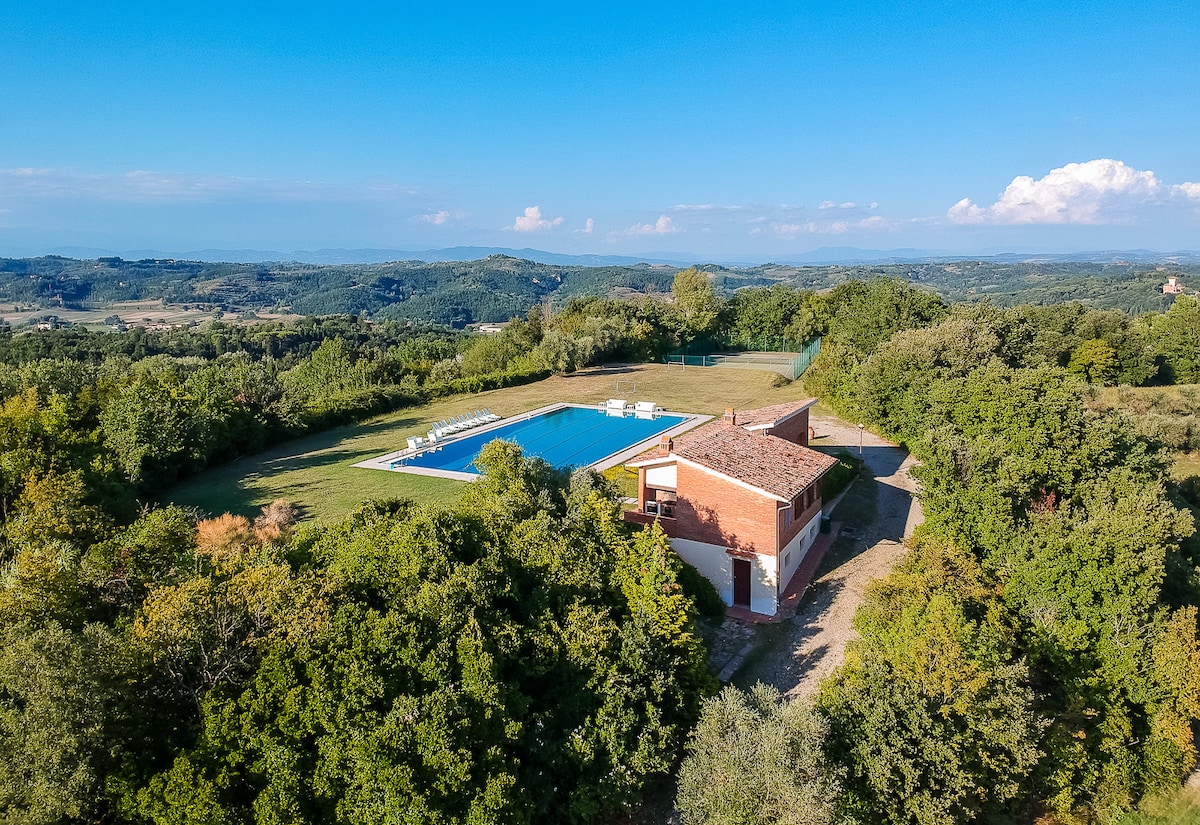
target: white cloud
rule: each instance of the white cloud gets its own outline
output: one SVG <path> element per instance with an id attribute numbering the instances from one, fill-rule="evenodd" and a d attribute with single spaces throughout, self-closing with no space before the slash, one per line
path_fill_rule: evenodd
<path id="1" fill-rule="evenodd" d="M 593 217 L 586 218 L 585 227 L 583 231 L 586 234 L 591 234 L 594 232 L 595 224 Z"/>
<path id="2" fill-rule="evenodd" d="M 810 220 L 793 223 L 776 223 L 771 225 L 777 235 L 784 237 L 791 238 L 804 234 L 831 234 L 835 235 L 844 234 L 854 231 L 881 231 L 893 228 L 893 223 L 887 219 L 879 216 L 873 216 L 855 220 L 816 221 Z"/>
<path id="3" fill-rule="evenodd" d="M 838 219 L 830 221 L 823 218 L 819 220 L 812 219 L 789 222 L 773 222 L 771 226 L 776 235 L 790 239 L 801 235 L 816 234 L 829 234 L 838 235 L 856 231 L 886 231 L 896 228 L 895 222 L 881 216 L 871 216 L 853 220 Z"/>
<path id="4" fill-rule="evenodd" d="M 540 207 L 536 205 L 525 208 L 523 216 L 518 216 L 512 226 L 505 228 L 520 232 L 531 232 L 549 229 L 561 225 L 565 219 L 561 216 L 553 218 L 543 218 Z"/>
<path id="5" fill-rule="evenodd" d="M 721 205 L 712 203 L 678 204 L 664 211 L 665 216 L 687 216 L 686 231 L 695 233 L 730 231 L 756 235 L 769 232 L 785 239 L 808 235 L 835 235 L 860 232 L 894 231 L 900 227 L 900 222 L 878 215 L 879 204 L 875 201 L 864 206 L 852 201 L 838 201 L 829 199 L 812 206 L 789 203 L 747 203 L 739 205 Z M 659 224 L 637 224 L 619 235 L 665 234 Z M 674 231 L 685 231 L 678 226 L 670 225 Z"/>
<path id="6" fill-rule="evenodd" d="M 677 204 L 666 211 L 678 213 L 729 213 L 749 211 L 757 208 L 752 205 L 723 205 L 708 203 L 703 204 Z"/>
<path id="7" fill-rule="evenodd" d="M 625 234 L 632 235 L 659 235 L 674 234 L 682 231 L 673 221 L 669 216 L 662 214 L 654 224 L 636 224 L 627 230 Z"/>
<path id="8" fill-rule="evenodd" d="M 790 238 L 803 234 L 816 233 L 821 230 L 819 225 L 813 221 L 809 221 L 785 223 L 773 223 L 772 228 L 778 235 Z"/>
<path id="9" fill-rule="evenodd" d="M 381 180 L 334 184 L 315 181 L 251 178 L 227 175 L 182 173 L 138 170 L 116 173 L 100 173 L 70 168 L 0 168 L 0 189 L 6 196 L 37 200 L 58 199 L 114 203 L 206 203 L 235 201 L 242 202 L 307 202 L 387 200 L 418 195 L 419 190 L 391 181 Z"/>
<path id="10" fill-rule="evenodd" d="M 1052 170 L 1039 180 L 1025 175 L 1015 178 L 992 206 L 979 206 L 965 197 L 948 210 L 947 217 L 952 223 L 1005 225 L 1026 224 L 1061 224 L 1094 225 L 1130 223 L 1146 208 L 1200 201 L 1200 184 L 1188 183 L 1173 185 L 1160 181 L 1152 171 L 1137 170 L 1118 160 L 1101 158 L 1082 163 L 1072 163 Z"/>
<path id="11" fill-rule="evenodd" d="M 444 225 L 451 217 L 449 211 L 445 210 L 441 210 L 435 213 L 425 214 L 417 216 L 420 221 L 436 225 Z"/>

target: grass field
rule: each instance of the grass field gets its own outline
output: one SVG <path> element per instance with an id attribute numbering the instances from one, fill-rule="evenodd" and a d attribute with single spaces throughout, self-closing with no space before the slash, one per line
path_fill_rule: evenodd
<path id="1" fill-rule="evenodd" d="M 1152 416 L 1164 417 L 1172 420 L 1195 431 L 1197 416 L 1200 412 L 1200 384 L 1153 387 L 1111 387 L 1098 390 L 1093 403 L 1100 408 L 1114 408 L 1125 409 L 1135 417 Z M 1171 476 L 1181 479 L 1200 475 L 1200 453 L 1177 452 L 1175 456 L 1175 463 Z"/>
<path id="2" fill-rule="evenodd" d="M 1200 476 L 1200 453 L 1178 454 L 1172 474 L 1176 479 L 1183 479 L 1196 476 Z"/>
<path id="3" fill-rule="evenodd" d="M 104 327 L 106 318 L 115 314 L 130 326 L 150 323 L 184 324 L 193 322 L 200 323 L 213 319 L 212 309 L 199 309 L 197 304 L 174 305 L 158 299 L 151 301 L 116 302 L 97 309 L 81 310 L 53 307 L 31 307 L 22 304 L 22 311 L 16 312 L 16 305 L 0 303 L 0 318 L 16 327 L 30 323 L 33 319 L 51 315 L 75 324 L 93 327 Z M 272 320 L 295 320 L 302 316 L 287 314 L 275 314 L 267 312 L 257 312 L 258 318 L 263 321 Z M 229 313 L 224 320 L 229 323 L 238 323 L 235 313 Z"/>
<path id="4" fill-rule="evenodd" d="M 485 407 L 506 417 L 556 402 L 597 403 L 611 397 L 652 401 L 669 410 L 718 415 L 727 407 L 747 409 L 806 397 L 799 382 L 784 383 L 776 373 L 714 368 L 677 369 L 657 364 L 594 368 L 566 376 L 556 376 L 534 384 L 448 398 L 283 444 L 263 453 L 214 468 L 168 490 L 162 500 L 196 508 L 213 515 L 228 512 L 250 515 L 277 497 L 296 503 L 304 519 L 320 522 L 341 518 L 366 498 L 406 497 L 421 502 L 451 502 L 466 484 L 450 480 L 351 467 L 356 462 L 404 447 L 405 436 L 425 434 L 433 421 Z"/>

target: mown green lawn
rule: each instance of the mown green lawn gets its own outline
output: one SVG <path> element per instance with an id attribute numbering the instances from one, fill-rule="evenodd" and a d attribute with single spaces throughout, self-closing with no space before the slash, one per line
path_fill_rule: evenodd
<path id="1" fill-rule="evenodd" d="M 556 402 L 597 403 L 611 397 L 652 401 L 669 410 L 720 415 L 726 407 L 748 409 L 806 397 L 799 382 L 784 383 L 778 374 L 737 369 L 691 368 L 684 370 L 654 364 L 623 367 L 596 367 L 567 376 L 556 376 L 534 384 L 441 399 L 434 402 L 299 439 L 210 470 L 169 489 L 162 496 L 163 501 L 197 508 L 210 516 L 227 512 L 250 515 L 274 499 L 283 498 L 298 506 L 303 519 L 318 522 L 340 519 L 365 499 L 404 497 L 423 503 L 449 503 L 456 499 L 466 484 L 450 480 L 352 467 L 354 463 L 404 447 L 407 435 L 425 435 L 433 421 L 485 407 L 506 417 Z M 625 382 L 637 381 L 636 392 Z"/>

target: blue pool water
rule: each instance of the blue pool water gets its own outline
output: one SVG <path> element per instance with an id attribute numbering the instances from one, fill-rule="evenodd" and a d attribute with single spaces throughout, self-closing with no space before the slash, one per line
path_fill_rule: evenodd
<path id="1" fill-rule="evenodd" d="M 473 463 L 481 448 L 495 438 L 518 443 L 526 457 L 539 457 L 555 467 L 584 467 L 663 433 L 686 420 L 688 416 L 659 414 L 651 418 L 639 418 L 632 415 L 612 416 L 594 408 L 566 406 L 525 419 L 519 420 L 482 432 L 461 435 L 448 441 L 439 449 L 427 452 L 406 461 L 401 466 L 470 473 L 479 473 Z"/>

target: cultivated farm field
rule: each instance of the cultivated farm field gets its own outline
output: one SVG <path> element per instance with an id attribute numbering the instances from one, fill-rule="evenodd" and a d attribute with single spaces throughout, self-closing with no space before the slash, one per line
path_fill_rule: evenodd
<path id="1" fill-rule="evenodd" d="M 106 318 L 117 314 L 126 325 L 133 326 L 154 323 L 178 324 L 201 323 L 213 319 L 213 310 L 199 304 L 169 304 L 160 299 L 155 300 L 116 302 L 93 309 L 74 309 L 16 304 L 0 304 L 0 318 L 16 328 L 49 315 L 54 315 L 63 320 L 90 327 L 104 327 Z M 296 320 L 300 315 L 263 312 L 256 312 L 259 321 Z M 227 313 L 224 319 L 227 323 L 240 323 L 234 313 Z"/>

